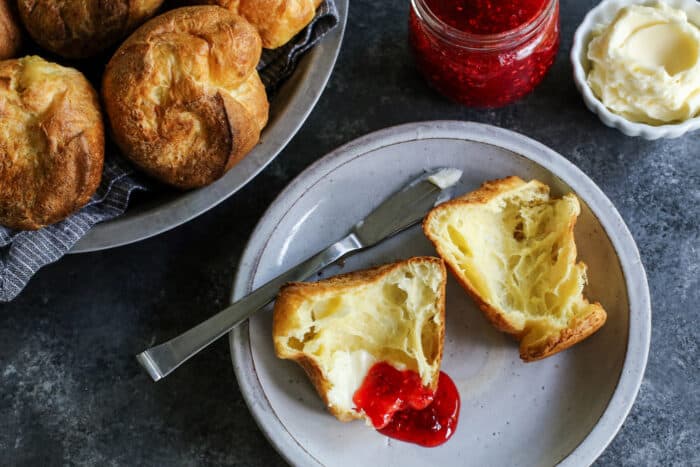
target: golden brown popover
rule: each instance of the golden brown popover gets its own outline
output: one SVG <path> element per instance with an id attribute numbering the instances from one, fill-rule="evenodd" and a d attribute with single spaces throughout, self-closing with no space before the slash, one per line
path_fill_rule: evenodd
<path id="1" fill-rule="evenodd" d="M 92 56 L 115 44 L 139 25 L 152 16 L 164 0 L 17 0 L 21 19 L 32 38 L 43 48 L 67 58 L 83 58 Z"/>
<path id="2" fill-rule="evenodd" d="M 261 40 L 254 27 L 239 16 L 217 6 L 195 6 L 172 10 L 147 22 L 123 43 L 107 65 L 103 81 L 103 97 L 114 138 L 126 156 L 146 172 L 166 183 L 185 189 L 206 185 L 219 178 L 255 146 L 268 117 L 268 104 L 265 89 L 255 68 L 261 55 Z"/>
<path id="3" fill-rule="evenodd" d="M 558 198 L 550 197 L 550 187 L 536 180 L 527 182 L 516 176 L 486 182 L 477 190 L 437 206 L 426 216 L 423 226 L 424 231 L 461 285 L 474 300 L 489 321 L 498 329 L 514 336 L 520 341 L 520 356 L 526 363 L 553 355 L 574 345 L 596 332 L 606 322 L 607 314 L 599 302 L 592 303 L 582 294 L 587 282 L 586 264 L 578 260 L 573 228 L 580 213 L 580 204 L 575 194 L 570 193 Z"/>
<path id="4" fill-rule="evenodd" d="M 104 130 L 96 93 L 80 71 L 48 62 L 39 57 L 29 57 L 0 61 L 0 224 L 15 229 L 36 229 L 59 221 L 87 203 L 99 185 L 104 159 Z"/>
<path id="5" fill-rule="evenodd" d="M 429 386 L 433 391 L 437 388 L 443 352 L 445 331 L 445 290 L 447 274 L 443 261 L 433 257 L 414 257 L 403 261 L 341 275 L 314 283 L 289 283 L 281 288 L 274 307 L 272 332 L 275 351 L 279 358 L 295 360 L 305 371 L 331 413 L 343 422 L 366 417 L 354 408 L 353 395 L 360 387 L 369 369 L 377 362 L 385 362 L 397 368 L 408 369 L 418 373 L 424 386 Z"/>
<path id="6" fill-rule="evenodd" d="M 14 5 L 7 0 L 0 0 L 0 60 L 2 60 L 16 56 L 21 45 L 21 34 L 17 22 L 14 9 Z"/>
<path id="7" fill-rule="evenodd" d="M 264 48 L 273 49 L 285 44 L 311 22 L 315 15 L 316 10 L 323 0 L 195 0 L 194 3 L 219 5 L 243 16 L 257 28 L 261 36 Z"/>

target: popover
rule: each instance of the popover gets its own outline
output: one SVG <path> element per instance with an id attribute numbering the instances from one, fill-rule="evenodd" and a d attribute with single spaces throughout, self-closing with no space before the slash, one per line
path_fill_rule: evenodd
<path id="1" fill-rule="evenodd" d="M 356 409 L 353 396 L 360 387 L 368 372 L 375 363 L 382 362 L 417 373 L 422 383 L 433 391 L 437 389 L 443 352 L 445 331 L 445 292 L 447 273 L 443 261 L 433 257 L 414 257 L 403 261 L 341 275 L 313 283 L 289 283 L 282 287 L 274 306 L 272 331 L 275 353 L 280 358 L 294 360 L 302 366 L 331 413 L 343 422 L 361 418 L 374 422 L 366 413 Z"/>
<path id="2" fill-rule="evenodd" d="M 577 259 L 577 249 L 574 236 L 574 227 L 581 208 L 577 196 L 570 193 L 559 198 L 551 197 L 549 186 L 536 180 L 527 182 L 516 176 L 486 182 L 479 189 L 435 207 L 426 217 L 423 224 L 424 232 L 461 285 L 474 300 L 486 317 L 498 329 L 519 339 L 521 359 L 528 362 L 544 358 L 566 349 L 585 339 L 602 327 L 608 314 L 598 302 L 590 303 L 583 293 L 587 280 L 587 266 Z"/>
<path id="3" fill-rule="evenodd" d="M 104 130 L 97 95 L 90 84 L 79 71 L 52 63 L 34 55 L 22 58 L 0 61 L 0 224 L 15 229 L 36 229 L 60 221 L 85 204 L 95 192 L 100 182 L 104 159 Z"/>
<path id="4" fill-rule="evenodd" d="M 268 103 L 265 89 L 256 70 L 261 53 L 261 40 L 254 27 L 238 15 L 217 6 L 197 6 L 175 9 L 148 21 L 126 40 L 108 63 L 103 80 L 103 98 L 114 138 L 126 157 L 152 176 L 166 183 L 184 189 L 199 187 L 213 182 L 239 161 L 255 146 L 268 117 Z"/>
<path id="5" fill-rule="evenodd" d="M 0 60 L 4 60 L 16 56 L 19 50 L 21 43 L 21 35 L 13 7 L 15 7 L 7 0 L 0 0 Z"/>
<path id="6" fill-rule="evenodd" d="M 21 19 L 32 38 L 43 48 L 67 58 L 84 58 L 92 56 L 114 45 L 139 25 L 152 16 L 161 5 L 164 0 L 115 0 L 111 1 L 87 0 L 18 0 L 18 6 Z"/>
<path id="7" fill-rule="evenodd" d="M 315 15 L 316 10 L 323 0 L 195 0 L 195 3 L 218 5 L 228 9 L 244 17 L 256 27 L 261 36 L 264 48 L 273 49 L 285 44 L 311 22 Z"/>

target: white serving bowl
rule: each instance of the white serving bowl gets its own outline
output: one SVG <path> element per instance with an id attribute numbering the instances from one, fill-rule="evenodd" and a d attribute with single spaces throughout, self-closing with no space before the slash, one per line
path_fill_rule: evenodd
<path id="1" fill-rule="evenodd" d="M 652 4 L 656 2 L 648 0 L 604 0 L 587 14 L 583 21 L 576 31 L 570 56 L 573 67 L 575 84 L 582 95 L 586 106 L 597 115 L 605 125 L 619 130 L 629 136 L 638 136 L 650 140 L 662 138 L 676 138 L 686 133 L 700 128 L 700 116 L 689 119 L 683 122 L 656 126 L 631 121 L 610 111 L 594 94 L 587 82 L 587 77 L 590 65 L 587 55 L 588 45 L 592 37 L 592 31 L 597 25 L 610 23 L 621 8 L 633 4 Z M 683 10 L 687 13 L 689 21 L 700 27 L 700 2 L 693 0 L 664 0 L 669 6 Z"/>

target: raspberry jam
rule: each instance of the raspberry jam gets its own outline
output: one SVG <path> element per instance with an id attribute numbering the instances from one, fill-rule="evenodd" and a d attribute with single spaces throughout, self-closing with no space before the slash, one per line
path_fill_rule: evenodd
<path id="1" fill-rule="evenodd" d="M 459 394 L 453 382 L 445 373 L 441 372 L 435 393 L 423 386 L 417 373 L 409 370 L 401 371 L 384 362 L 379 362 L 370 369 L 361 386 L 355 393 L 353 399 L 357 410 L 364 410 L 376 429 L 386 436 L 432 448 L 444 443 L 451 437 L 457 427 L 460 404 Z"/>
<path id="2" fill-rule="evenodd" d="M 409 40 L 419 69 L 430 85 L 446 96 L 465 105 L 480 107 L 499 107 L 519 99 L 534 89 L 542 80 L 554 61 L 559 44 L 559 0 L 412 0 L 409 24 Z"/>

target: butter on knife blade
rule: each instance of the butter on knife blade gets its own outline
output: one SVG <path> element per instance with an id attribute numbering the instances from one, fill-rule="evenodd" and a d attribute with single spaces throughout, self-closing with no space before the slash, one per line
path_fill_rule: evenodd
<path id="1" fill-rule="evenodd" d="M 441 189 L 445 189 L 450 187 L 457 183 L 461 177 L 463 172 L 461 170 L 453 168 L 445 168 L 429 176 L 427 179 L 429 181 Z"/>

